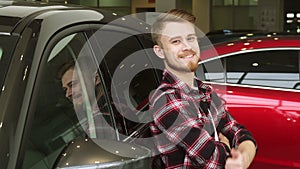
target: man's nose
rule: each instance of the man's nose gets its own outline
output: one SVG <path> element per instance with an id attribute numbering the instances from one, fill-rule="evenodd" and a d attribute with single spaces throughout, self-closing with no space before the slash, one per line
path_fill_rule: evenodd
<path id="1" fill-rule="evenodd" d="M 182 43 L 183 47 L 183 50 L 188 50 L 192 49 L 192 47 L 190 43 L 186 40 L 185 39 Z"/>
<path id="2" fill-rule="evenodd" d="M 65 96 L 66 98 L 71 99 L 72 97 L 72 89 L 70 88 L 69 87 L 66 91 Z"/>

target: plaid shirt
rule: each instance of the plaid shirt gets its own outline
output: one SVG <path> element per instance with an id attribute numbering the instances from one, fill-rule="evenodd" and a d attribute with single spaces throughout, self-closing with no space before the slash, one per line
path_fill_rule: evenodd
<path id="1" fill-rule="evenodd" d="M 113 104 L 109 105 L 104 96 L 102 96 L 97 102 L 97 104 L 94 104 L 92 108 L 92 112 L 89 117 L 90 119 L 86 118 L 85 122 L 82 125 L 89 136 L 93 138 L 104 139 L 117 139 L 117 136 L 114 128 L 113 119 L 114 118 L 118 132 L 122 135 L 119 136 L 125 135 L 125 136 L 130 134 L 127 133 L 132 132 L 133 128 L 136 124 L 136 122 L 126 119 L 125 120 L 120 112 L 121 110 L 125 115 L 127 117 L 133 113 L 126 105 L 121 103 L 122 102 L 114 102 Z M 112 105 L 112 109 L 113 113 L 111 114 L 109 108 Z M 86 112 L 83 112 L 86 114 L 83 116 L 87 116 Z M 131 119 L 135 118 L 131 116 L 130 119 Z M 114 117 L 111 116 L 114 115 Z"/>
<path id="2" fill-rule="evenodd" d="M 150 124 L 151 131 L 155 138 L 157 148 L 160 153 L 162 159 L 168 169 L 179 168 L 186 168 L 190 169 L 195 168 L 215 169 L 220 168 L 224 168 L 227 157 L 229 157 L 230 149 L 225 144 L 214 139 L 215 131 L 220 132 L 228 138 L 232 147 L 237 147 L 242 141 L 251 140 L 256 144 L 254 139 L 250 133 L 241 125 L 236 122 L 231 115 L 227 112 L 223 103 L 213 91 L 211 86 L 205 84 L 195 77 L 195 81 L 198 86 L 197 90 L 193 89 L 166 70 L 165 70 L 161 84 L 153 94 L 150 99 L 150 107 L 153 113 L 154 122 Z M 208 117 L 213 117 L 214 125 L 212 123 L 212 119 Z M 209 114 L 211 111 L 211 116 Z"/>

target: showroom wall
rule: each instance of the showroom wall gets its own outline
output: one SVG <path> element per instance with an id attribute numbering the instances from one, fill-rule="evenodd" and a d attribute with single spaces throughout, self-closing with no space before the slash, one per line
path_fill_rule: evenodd
<path id="1" fill-rule="evenodd" d="M 210 0 L 156 0 L 156 11 L 162 12 L 174 8 L 178 8 L 183 9 L 192 13 L 197 17 L 196 24 L 196 26 L 200 29 L 205 33 L 207 33 L 210 29 Z"/>
<path id="2" fill-rule="evenodd" d="M 210 31 L 210 27 L 211 11 L 210 5 L 211 1 L 209 0 L 193 0 L 192 9 L 194 15 L 197 16 L 196 25 L 199 29 L 200 29 L 205 33 L 209 32 Z"/>
<path id="3" fill-rule="evenodd" d="M 283 26 L 282 19 L 283 13 L 282 4 L 283 0 L 239 0 L 235 1 L 231 0 L 224 0 L 222 4 L 221 1 L 213 0 L 213 2 L 220 2 L 218 3 L 213 3 L 211 10 L 211 24 L 210 30 L 230 29 L 237 30 L 253 30 L 276 31 L 283 31 Z"/>
<path id="4" fill-rule="evenodd" d="M 131 0 L 131 13 L 135 13 L 140 11 L 144 11 L 142 10 L 150 12 L 155 11 L 155 1 L 143 0 Z"/>
<path id="5" fill-rule="evenodd" d="M 196 26 L 200 28 L 205 33 L 215 30 L 226 29 L 240 30 L 243 29 L 251 30 L 278 31 L 284 31 L 286 26 L 285 21 L 285 10 L 284 5 L 286 0 L 41 0 L 46 1 L 79 4 L 89 6 L 106 8 L 116 10 L 125 14 L 145 12 L 155 12 L 153 11 L 162 12 L 174 8 L 181 8 L 193 13 L 197 17 Z M 292 4 L 296 1 L 293 0 L 289 0 Z M 147 19 L 147 16 L 143 17 Z M 296 5 L 291 5 L 295 7 Z"/>

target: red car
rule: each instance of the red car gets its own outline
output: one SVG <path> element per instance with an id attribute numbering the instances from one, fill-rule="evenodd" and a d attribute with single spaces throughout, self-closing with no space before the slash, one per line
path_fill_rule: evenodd
<path id="1" fill-rule="evenodd" d="M 300 81 L 300 35 L 283 35 L 269 34 L 265 36 L 243 36 L 234 40 L 214 44 L 213 47 L 207 47 L 203 49 L 197 75 L 209 83 L 211 83 L 225 102 L 230 113 L 234 116 L 236 120 L 243 124 L 251 131 L 258 143 L 258 151 L 254 161 L 251 166 L 251 169 L 291 169 L 300 168 L 300 158 L 299 154 L 300 146 Z"/>

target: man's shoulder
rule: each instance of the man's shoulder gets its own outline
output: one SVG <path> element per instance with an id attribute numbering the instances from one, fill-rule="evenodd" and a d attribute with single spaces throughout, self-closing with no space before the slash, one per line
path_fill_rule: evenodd
<path id="1" fill-rule="evenodd" d="M 174 93 L 176 89 L 170 84 L 168 83 L 161 83 L 155 90 L 152 94 L 152 96 L 157 96 L 162 94 L 173 93 Z"/>
<path id="2" fill-rule="evenodd" d="M 150 95 L 150 104 L 154 104 L 156 101 L 162 98 L 165 98 L 167 94 L 168 95 L 176 95 L 177 91 L 178 90 L 171 85 L 167 83 L 161 83 Z"/>

